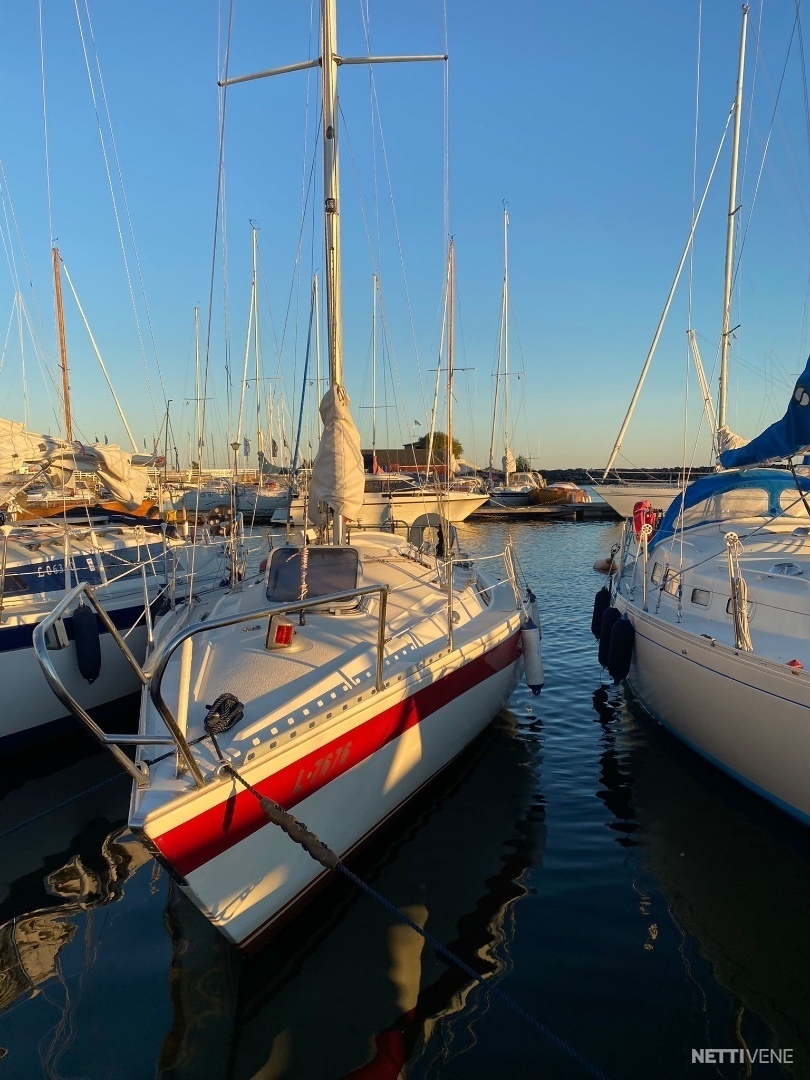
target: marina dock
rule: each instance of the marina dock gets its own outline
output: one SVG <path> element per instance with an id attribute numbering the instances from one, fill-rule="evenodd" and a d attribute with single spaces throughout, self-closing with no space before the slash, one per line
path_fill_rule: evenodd
<path id="1" fill-rule="evenodd" d="M 585 521 L 622 520 L 609 504 L 600 501 L 590 503 L 511 507 L 497 507 L 485 506 L 473 512 L 466 520 L 472 522 L 495 521 L 514 521 L 567 520 Z"/>

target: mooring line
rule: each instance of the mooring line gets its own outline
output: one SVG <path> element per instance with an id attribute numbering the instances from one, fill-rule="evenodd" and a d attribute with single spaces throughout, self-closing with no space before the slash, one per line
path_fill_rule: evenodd
<path id="1" fill-rule="evenodd" d="M 303 847 L 311 857 L 327 869 L 338 871 L 382 906 L 396 918 L 410 927 L 439 953 L 514 1012 L 597 1080 L 609 1080 L 605 1073 L 591 1063 L 578 1051 L 550 1029 L 497 986 L 487 984 L 482 976 L 438 939 L 415 922 L 404 912 L 346 866 L 337 855 L 301 822 L 246 781 L 232 765 L 225 760 L 212 732 L 212 739 L 224 771 L 228 773 L 256 797 L 269 821 L 277 825 L 296 843 Z"/>

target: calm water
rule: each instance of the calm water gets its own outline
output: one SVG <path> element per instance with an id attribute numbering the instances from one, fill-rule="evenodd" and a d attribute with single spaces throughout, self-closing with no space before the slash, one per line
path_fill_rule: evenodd
<path id="1" fill-rule="evenodd" d="M 4 769 L 0 818 L 0 1078 L 95 1078 L 373 1080 L 527 1077 L 580 1078 L 588 1072 L 489 993 L 495 984 L 613 1080 L 666 1080 L 683 1077 L 810 1077 L 810 835 L 711 769 L 626 703 L 621 693 L 602 684 L 589 627 L 593 596 L 601 581 L 590 566 L 609 551 L 617 526 L 567 523 L 460 527 L 463 544 L 473 554 L 498 549 L 510 531 L 521 567 L 541 599 L 547 685 L 539 699 L 519 687 L 507 709 L 475 746 L 361 856 L 354 868 L 488 978 L 482 988 L 444 962 L 374 903 L 338 881 L 261 953 L 245 962 L 211 930 L 125 830 L 129 786 L 108 757 L 70 739 L 43 758 L 18 760 Z M 749 1050 L 792 1049 L 793 1065 L 691 1065 L 691 1049 L 744 1047 Z"/>

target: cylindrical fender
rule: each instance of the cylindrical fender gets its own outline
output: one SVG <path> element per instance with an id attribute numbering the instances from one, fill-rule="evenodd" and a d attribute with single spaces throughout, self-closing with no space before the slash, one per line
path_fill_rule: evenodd
<path id="1" fill-rule="evenodd" d="M 608 664 L 610 641 L 611 634 L 614 626 L 620 617 L 619 610 L 609 605 L 605 610 L 602 617 L 599 640 L 598 659 L 601 667 L 606 668 Z"/>
<path id="2" fill-rule="evenodd" d="M 633 625 L 625 612 L 613 626 L 610 637 L 607 668 L 611 677 L 617 684 L 626 678 L 629 672 L 633 653 L 635 632 Z"/>
<path id="3" fill-rule="evenodd" d="M 101 672 L 101 659 L 100 636 L 96 614 L 88 604 L 80 604 L 75 610 L 72 618 L 77 664 L 81 675 L 89 683 L 93 683 Z"/>
<path id="4" fill-rule="evenodd" d="M 605 585 L 596 593 L 592 616 L 591 631 L 594 637 L 599 640 L 601 633 L 602 617 L 605 611 L 610 605 L 610 591 Z"/>
<path id="5" fill-rule="evenodd" d="M 539 628 L 530 619 L 524 625 L 521 632 L 525 677 L 527 685 L 536 697 L 539 694 L 544 684 L 544 672 L 542 660 Z"/>

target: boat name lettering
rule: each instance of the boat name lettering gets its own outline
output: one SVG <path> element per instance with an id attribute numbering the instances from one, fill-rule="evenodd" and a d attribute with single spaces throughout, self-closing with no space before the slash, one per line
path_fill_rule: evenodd
<path id="1" fill-rule="evenodd" d="M 311 769 L 301 769 L 294 785 L 293 795 L 314 784 L 319 780 L 324 778 L 337 767 L 344 764 L 348 758 L 353 744 L 349 741 L 344 745 L 336 748 L 328 753 L 324 758 L 317 759 Z"/>
<path id="2" fill-rule="evenodd" d="M 58 573 L 64 573 L 64 564 L 60 562 L 58 563 L 52 563 L 40 564 L 37 568 L 37 573 L 38 577 L 42 578 Z"/>

